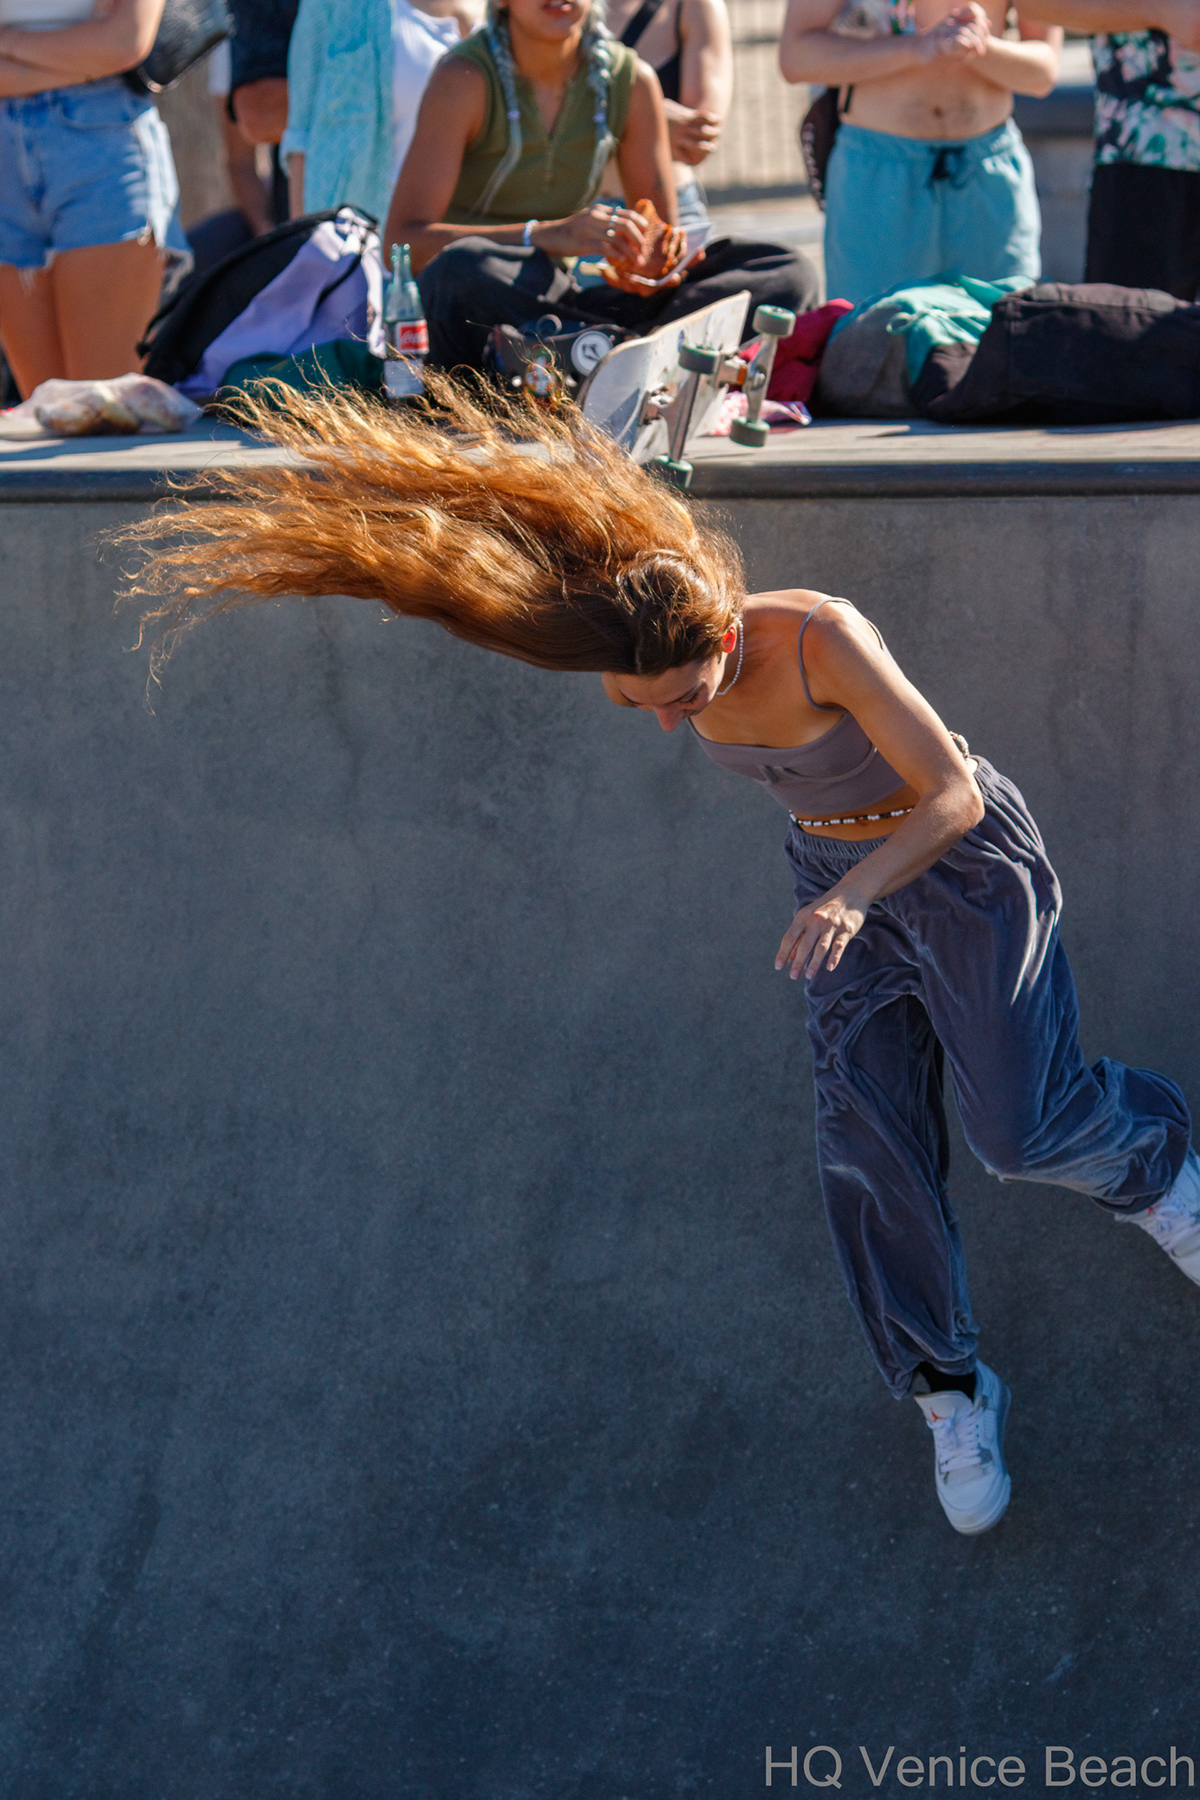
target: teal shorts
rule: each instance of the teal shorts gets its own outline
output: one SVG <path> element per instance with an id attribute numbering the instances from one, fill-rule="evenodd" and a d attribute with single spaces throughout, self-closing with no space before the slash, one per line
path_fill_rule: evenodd
<path id="1" fill-rule="evenodd" d="M 903 284 L 954 273 L 991 281 L 1014 276 L 1040 277 L 1040 216 L 1031 161 L 1017 126 L 1010 119 L 993 131 L 965 140 L 926 140 L 905 138 L 842 122 L 826 170 L 826 296 L 860 302 Z"/>

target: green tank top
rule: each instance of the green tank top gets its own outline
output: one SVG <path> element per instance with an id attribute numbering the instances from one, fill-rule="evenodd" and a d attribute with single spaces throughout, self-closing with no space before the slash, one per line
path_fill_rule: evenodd
<path id="1" fill-rule="evenodd" d="M 487 103 L 481 132 L 468 146 L 445 222 L 458 225 L 519 223 L 531 218 L 555 219 L 569 216 L 595 197 L 587 191 L 596 142 L 596 96 L 582 63 L 567 88 L 553 133 L 548 135 L 530 83 L 518 73 L 516 81 L 522 138 L 521 158 L 494 198 L 486 217 L 478 211 L 478 202 L 508 145 L 508 124 L 504 94 L 485 31 L 479 31 L 451 48 L 446 57 L 466 60 L 482 72 L 487 83 Z M 609 45 L 611 60 L 607 113 L 610 132 L 618 142 L 626 127 L 637 61 L 636 53 L 615 41 Z"/>

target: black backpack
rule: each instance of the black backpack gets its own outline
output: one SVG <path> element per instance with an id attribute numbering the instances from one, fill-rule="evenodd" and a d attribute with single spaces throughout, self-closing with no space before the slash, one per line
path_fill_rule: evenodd
<path id="1" fill-rule="evenodd" d="M 340 212 L 354 211 L 357 218 L 374 228 L 375 220 L 355 209 L 340 208 L 314 213 L 285 223 L 231 252 L 209 269 L 187 278 L 153 317 L 137 350 L 145 357 L 144 373 L 172 385 L 186 379 L 196 368 L 209 345 L 239 316 L 256 296 L 288 266 L 319 225 L 337 218 Z M 339 285 L 352 271 L 346 270 L 333 285 Z"/>
<path id="2" fill-rule="evenodd" d="M 1162 292 L 1096 284 L 1040 283 L 994 304 L 991 321 L 973 354 L 963 345 L 932 350 L 911 393 L 914 402 L 927 417 L 945 424 L 992 423 L 1093 424 L 1200 418 L 1200 307 Z"/>
<path id="3" fill-rule="evenodd" d="M 843 114 L 848 110 L 853 92 L 853 86 L 843 89 L 826 87 L 810 105 L 799 126 L 799 145 L 813 197 L 820 210 L 825 210 L 825 186 L 828 164 Z"/>

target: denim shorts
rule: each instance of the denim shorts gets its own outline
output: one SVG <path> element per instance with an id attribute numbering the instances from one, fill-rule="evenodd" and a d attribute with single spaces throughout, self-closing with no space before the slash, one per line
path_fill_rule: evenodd
<path id="1" fill-rule="evenodd" d="M 151 237 L 173 262 L 191 255 L 178 217 L 178 185 L 167 131 L 151 99 L 134 93 L 119 76 L 0 101 L 0 263 L 33 270 L 46 267 L 57 252 Z"/>

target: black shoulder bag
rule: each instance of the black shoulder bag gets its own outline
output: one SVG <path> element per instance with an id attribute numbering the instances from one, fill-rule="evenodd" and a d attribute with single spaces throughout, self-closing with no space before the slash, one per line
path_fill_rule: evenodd
<path id="1" fill-rule="evenodd" d="M 157 94 L 172 86 L 195 64 L 219 43 L 232 35 L 233 23 L 227 0 L 166 0 L 157 35 L 149 54 L 141 64 L 125 73 L 124 81 L 137 93 Z"/>
<path id="2" fill-rule="evenodd" d="M 819 208 L 824 211 L 826 171 L 841 119 L 850 106 L 853 86 L 844 90 L 827 86 L 812 103 L 799 126 L 799 143 L 812 194 Z"/>

